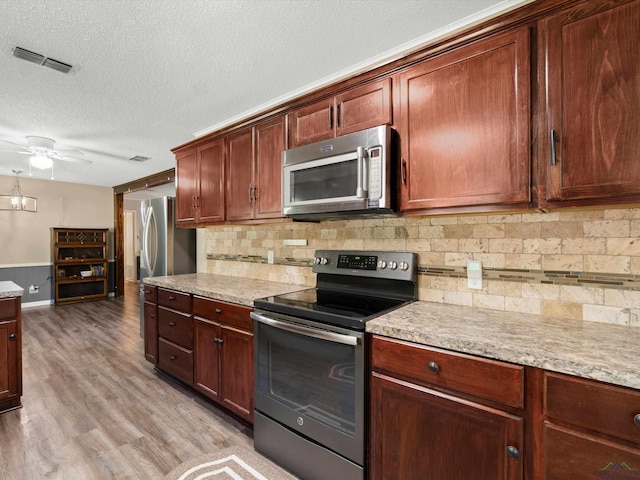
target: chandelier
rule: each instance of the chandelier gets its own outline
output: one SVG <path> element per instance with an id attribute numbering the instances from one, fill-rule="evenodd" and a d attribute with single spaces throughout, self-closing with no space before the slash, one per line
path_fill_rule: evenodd
<path id="1" fill-rule="evenodd" d="M 16 183 L 11 193 L 3 195 L 0 195 L 0 210 L 11 210 L 20 211 L 37 212 L 37 198 L 25 195 L 21 190 L 19 182 L 19 174 L 23 172 L 19 170 L 12 170 L 16 175 Z"/>

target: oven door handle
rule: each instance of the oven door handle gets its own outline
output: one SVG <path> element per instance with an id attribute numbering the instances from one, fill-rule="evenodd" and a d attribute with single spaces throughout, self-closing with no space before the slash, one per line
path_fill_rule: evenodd
<path id="1" fill-rule="evenodd" d="M 311 337 L 342 344 L 356 346 L 359 342 L 359 338 L 354 336 L 325 331 L 292 324 L 274 319 L 252 311 L 249 316 L 254 320 L 259 322 L 276 328 Z"/>

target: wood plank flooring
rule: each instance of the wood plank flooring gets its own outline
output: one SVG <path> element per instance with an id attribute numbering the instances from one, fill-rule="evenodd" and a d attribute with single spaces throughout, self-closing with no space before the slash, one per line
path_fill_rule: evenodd
<path id="1" fill-rule="evenodd" d="M 235 445 L 252 446 L 251 430 L 182 386 L 155 372 L 152 365 L 144 359 L 142 340 L 139 335 L 139 305 L 136 284 L 127 287 L 129 294 L 122 298 L 66 305 L 23 308 L 23 408 L 0 414 L 0 479 L 63 479 L 67 480 L 108 479 L 160 479 L 175 467 L 193 457 Z"/>

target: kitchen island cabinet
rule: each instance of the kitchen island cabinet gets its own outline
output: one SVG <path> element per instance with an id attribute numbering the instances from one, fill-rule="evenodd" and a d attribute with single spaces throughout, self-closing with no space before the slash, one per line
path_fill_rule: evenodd
<path id="1" fill-rule="evenodd" d="M 193 333 L 192 300 L 191 295 L 162 288 L 158 288 L 157 292 L 158 306 L 158 326 L 157 330 L 158 338 L 158 368 L 166 372 L 189 385 L 193 384 Z"/>
<path id="2" fill-rule="evenodd" d="M 333 97 L 321 100 L 310 105 L 295 110 L 289 114 L 289 139 L 290 147 L 295 147 L 378 126 L 393 123 L 392 106 L 391 78 L 384 78 L 346 91 Z"/>
<path id="3" fill-rule="evenodd" d="M 155 365 L 158 363 L 158 318 L 157 295 L 157 287 L 149 285 L 143 285 L 144 298 L 143 311 L 144 333 L 144 353 L 146 359 Z"/>
<path id="4" fill-rule="evenodd" d="M 522 27 L 512 31 L 478 41 L 419 63 L 400 74 L 400 103 L 399 126 L 401 142 L 401 176 L 400 210 L 407 213 L 418 213 L 454 207 L 499 206 L 526 206 L 530 200 L 530 71 L 529 28 Z"/>
<path id="5" fill-rule="evenodd" d="M 406 342 L 374 336 L 372 340 L 371 358 L 372 372 L 371 380 L 370 467 L 370 478 L 396 478 L 421 480 L 426 477 L 441 480 L 459 480 L 463 478 L 472 478 L 480 480 L 523 479 L 523 420 L 522 415 L 524 380 L 522 367 L 429 348 Z"/>
<path id="6" fill-rule="evenodd" d="M 20 407 L 22 392 L 22 348 L 21 343 L 22 335 L 21 312 L 21 301 L 22 289 L 12 282 L 2 281 L 0 285 L 0 412 Z"/>
<path id="7" fill-rule="evenodd" d="M 545 74 L 540 75 L 541 122 L 539 138 L 540 192 L 541 206 L 546 207 L 626 203 L 637 203 L 640 198 L 640 165 L 637 146 L 640 135 L 640 63 L 638 59 L 638 46 L 640 42 L 640 0 L 606 1 L 599 0 L 581 3 L 541 21 L 539 39 L 539 63 Z"/>

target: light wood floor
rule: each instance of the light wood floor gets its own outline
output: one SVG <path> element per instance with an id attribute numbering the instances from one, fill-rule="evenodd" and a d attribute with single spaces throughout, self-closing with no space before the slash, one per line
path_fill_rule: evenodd
<path id="1" fill-rule="evenodd" d="M 126 287 L 129 294 L 122 298 L 67 305 L 23 308 L 23 408 L 0 414 L 0 479 L 62 479 L 66 480 L 133 479 L 159 479 L 180 464 L 196 456 L 234 445 L 252 446 L 251 431 L 193 393 L 154 371 L 152 365 L 144 360 L 142 340 L 139 336 L 139 304 L 136 284 Z"/>

